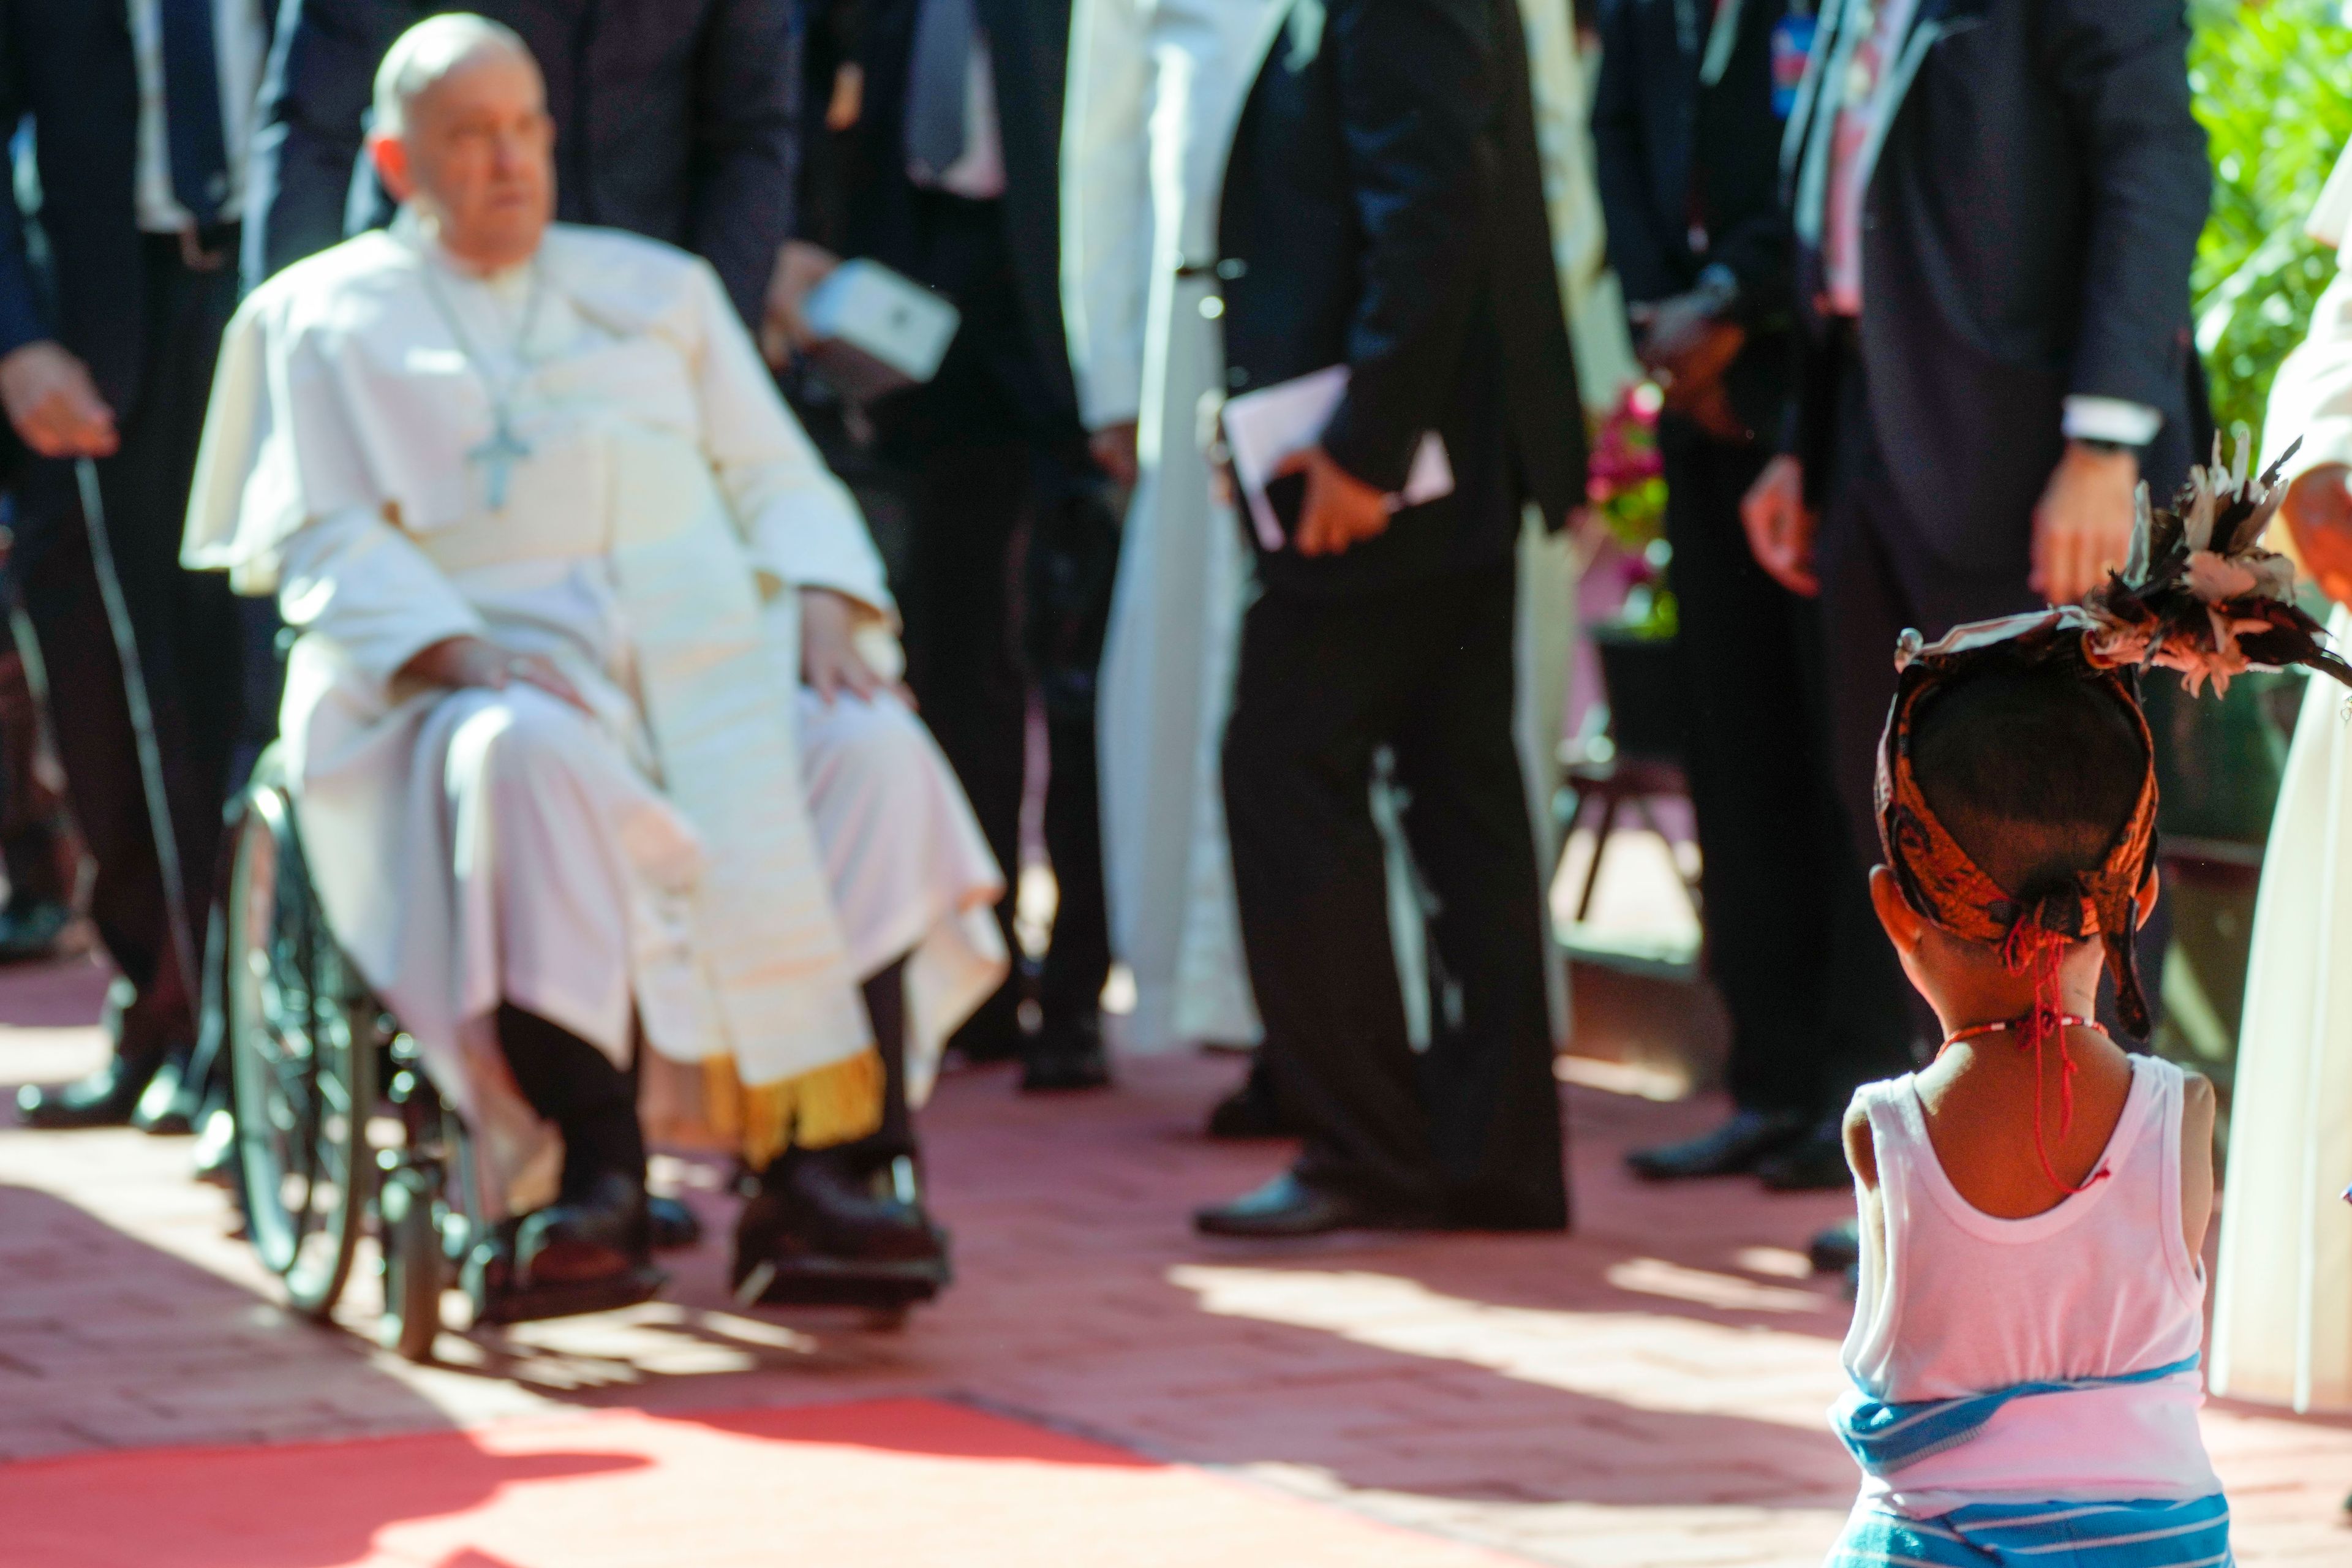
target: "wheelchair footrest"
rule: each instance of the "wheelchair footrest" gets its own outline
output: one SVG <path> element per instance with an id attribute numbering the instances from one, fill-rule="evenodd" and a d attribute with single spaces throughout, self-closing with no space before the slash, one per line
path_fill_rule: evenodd
<path id="1" fill-rule="evenodd" d="M 951 1280 L 951 1270 L 945 1259 L 884 1262 L 849 1260 L 808 1253 L 761 1262 L 746 1273 L 733 1293 L 739 1305 L 838 1306 L 889 1310 L 931 1301 Z"/>
<path id="2" fill-rule="evenodd" d="M 478 1325 L 504 1325 L 614 1310 L 643 1303 L 655 1298 L 667 1283 L 668 1275 L 656 1268 L 646 1267 L 601 1279 L 580 1282 L 517 1284 L 504 1268 L 467 1269 L 467 1289 L 474 1302 Z"/>

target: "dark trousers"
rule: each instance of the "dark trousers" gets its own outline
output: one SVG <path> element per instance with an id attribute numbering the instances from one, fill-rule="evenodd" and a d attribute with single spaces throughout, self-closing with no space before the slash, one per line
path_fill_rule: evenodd
<path id="1" fill-rule="evenodd" d="M 1668 489 L 1666 524 L 1685 668 L 1685 749 L 1706 900 L 1708 966 L 1732 1022 L 1727 1087 L 1741 1109 L 1822 1117 L 1841 1111 L 1856 1083 L 1871 1074 L 1829 1020 L 1832 998 L 1857 984 L 1884 986 L 1884 962 L 1865 952 L 1862 976 L 1833 972 L 1834 935 L 1839 902 L 1853 905 L 1862 875 L 1831 786 L 1818 608 L 1774 583 L 1755 563 L 1739 521 L 1739 503 L 1768 456 L 1762 448 L 1716 442 L 1686 422 L 1669 416 L 1658 432 Z"/>
<path id="2" fill-rule="evenodd" d="M 905 500 L 905 542 L 898 578 L 909 683 L 1009 881 L 997 912 L 1011 950 L 1024 789 L 1028 769 L 1027 722 L 1033 694 L 1045 709 L 1047 780 L 1042 833 L 1060 898 L 1039 994 L 1047 1022 L 1094 1012 L 1110 965 L 1097 804 L 1094 687 L 1117 553 L 1116 522 L 1074 416 L 1057 402 L 1024 321 L 998 204 L 928 194 L 918 200 L 925 257 L 917 274 L 952 295 L 963 320 L 935 380 L 876 408 L 879 458 Z M 1018 996 L 1017 978 L 983 1008 L 971 1027 L 1006 1040 Z"/>
<path id="3" fill-rule="evenodd" d="M 173 237 L 147 239 L 143 374 L 135 405 L 117 411 L 121 448 L 97 465 L 106 530 L 129 613 L 154 722 L 163 787 L 184 886 L 189 941 L 201 945 L 230 768 L 247 724 L 247 621 L 221 575 L 184 572 L 177 562 L 188 492 L 221 333 L 237 299 L 236 268 L 189 269 Z M 163 879 L 123 676 L 72 463 L 36 460 L 17 479 L 15 570 L 47 676 L 51 717 L 72 811 L 96 868 L 90 911 L 111 958 L 138 995 L 122 1021 L 121 1048 L 146 1054 L 185 1045 L 194 1036 L 190 982 L 174 957 Z"/>
<path id="4" fill-rule="evenodd" d="M 1268 1043 L 1263 1054 L 1286 1110 L 1302 1128 L 1301 1179 L 1462 1225 L 1515 1228 L 1563 1227 L 1569 1209 L 1542 973 L 1539 879 L 1512 731 L 1514 570 L 1509 562 L 1386 591 L 1324 598 L 1270 588 L 1248 608 L 1223 765 L 1241 927 Z M 1403 827 L 1438 900 L 1431 930 L 1436 964 L 1459 990 L 1459 1009 L 1433 1009 L 1444 1023 L 1424 1055 L 1410 1048 L 1391 942 L 1382 847 L 1369 809 L 1373 752 L 1389 745 L 1408 801 Z"/>
<path id="5" fill-rule="evenodd" d="M 556 1124 L 565 1141 L 561 1197 L 567 1202 L 585 1196 L 598 1177 L 614 1172 L 643 1183 L 647 1157 L 637 1110 L 637 1085 L 635 1068 L 616 1066 L 601 1049 L 548 1019 L 505 1003 L 496 1016 L 500 1047 L 521 1096 L 540 1116 Z"/>
<path id="6" fill-rule="evenodd" d="M 16 647 L 5 613 L 9 594 L 0 590 L 0 859 L 7 877 L 9 908 L 21 910 L 46 903 L 67 903 L 74 897 L 76 856 L 62 796 L 42 774 L 42 721 L 22 652 Z"/>
<path id="7" fill-rule="evenodd" d="M 2012 521 L 2019 545 L 2014 560 L 1998 571 L 1970 572 L 1945 563 L 1929 550 L 1892 483 L 1872 426 L 1859 360 L 1849 355 L 1840 369 L 1835 454 L 1815 552 L 1828 655 L 1833 782 L 1858 862 L 1866 868 L 1882 860 L 1874 795 L 1877 752 L 1896 686 L 1893 652 L 1903 631 L 1916 628 L 1932 641 L 1959 624 L 2041 610 L 2044 602 L 2027 586 L 2031 536 L 2022 519 Z M 1869 1020 L 1885 1013 L 1886 994 L 1903 1001 L 1914 1036 L 1932 1045 L 1941 1029 L 1926 1002 L 1908 987 L 1867 905 L 1844 911 L 1838 931 L 1840 973 L 1860 975 L 1875 969 L 1877 978 L 1845 999 Z M 2143 986 L 2155 1007 L 2170 928 L 2168 910 L 2142 929 L 2138 952 Z M 2035 760 L 2040 765 L 2066 766 L 2066 758 Z M 2112 1005 L 2103 999 L 2103 1013 L 2113 1024 Z"/>

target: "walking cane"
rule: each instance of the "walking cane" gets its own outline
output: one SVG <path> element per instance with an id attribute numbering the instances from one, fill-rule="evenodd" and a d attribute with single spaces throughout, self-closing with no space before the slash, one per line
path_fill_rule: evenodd
<path id="1" fill-rule="evenodd" d="M 118 656 L 149 816 L 167 903 L 173 954 L 192 1007 L 200 994 L 201 977 L 188 921 L 180 847 L 173 830 L 152 703 L 138 650 L 135 629 L 112 551 L 96 461 L 83 457 L 75 465 L 93 567 Z"/>

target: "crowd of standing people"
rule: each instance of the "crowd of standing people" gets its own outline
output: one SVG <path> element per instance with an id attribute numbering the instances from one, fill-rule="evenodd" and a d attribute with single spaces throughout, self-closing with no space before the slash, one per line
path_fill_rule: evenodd
<path id="1" fill-rule="evenodd" d="M 1829 6 L 1618 0 L 1588 18 L 1582 67 L 1570 11 L 1470 0 L 1395 6 L 916 1 L 678 4 L 488 8 L 542 73 L 554 216 L 683 246 L 702 257 L 883 547 L 905 678 L 1000 870 L 1016 866 L 1027 770 L 1045 763 L 1043 836 L 1060 896 L 1048 947 L 954 1029 L 967 1059 L 1018 1058 L 1037 1090 L 1106 1082 L 1099 997 L 1115 952 L 1135 976 L 1134 1043 L 1254 1045 L 1259 1067 L 1215 1124 L 1305 1140 L 1294 1178 L 1200 1217 L 1207 1228 L 1285 1233 L 1349 1223 L 1564 1224 L 1568 1209 L 1548 1065 L 1565 1019 L 1543 891 L 1552 714 L 1526 721 L 1532 647 L 1566 605 L 1526 602 L 1533 552 L 1582 507 L 1586 419 L 1641 363 L 1657 382 L 1711 967 L 1731 1011 L 1734 1120 L 1703 1140 L 1634 1156 L 1658 1180 L 1758 1169 L 1780 1187 L 1842 1184 L 1837 1116 L 1853 1085 L 1905 1060 L 1929 1026 L 1885 957 L 1859 889 L 1873 844 L 1867 784 L 1892 635 L 2079 596 L 2122 549 L 2138 478 L 2167 489 L 2204 442 L 2185 279 L 2208 179 L 2171 12 Z M 279 619 L 177 556 L 221 333 L 243 293 L 394 212 L 371 140 L 385 51 L 427 9 L 398 0 L 142 0 L 120 15 L 11 11 L 5 39 L 19 178 L 1 382 L 20 439 L 13 579 L 37 637 L 74 816 L 98 870 L 89 906 L 118 971 L 112 1064 L 91 1080 L 25 1096 L 34 1123 L 185 1120 L 222 811 L 277 723 Z M 877 399 L 829 380 L 808 302 L 847 258 L 875 260 L 952 302 L 961 323 L 935 375 Z M 1220 404 L 1336 364 L 1351 379 L 1298 473 L 1304 491 L 1288 537 L 1244 527 L 1221 465 Z M 1434 431 L 1451 466 L 1450 493 L 1399 507 L 1419 442 Z M 995 901 L 1000 947 L 1015 952 L 1010 887 Z"/>
<path id="2" fill-rule="evenodd" d="M 1907 1503 L 1908 1392 L 1988 1378 L 2012 1391 L 2063 1373 L 2170 1422 L 2163 1506 L 2227 1533 L 2193 1430 L 2212 1097 L 2120 1052 L 2118 1032 L 2146 1035 L 2167 931 L 2155 877 L 2152 744 L 2133 687 L 2083 649 L 2210 444 L 2189 269 L 2210 177 L 2185 68 L 2185 23 L 2167 0 L 0 0 L 0 121 L 11 131 L 12 200 L 0 202 L 0 396 L 16 445 L 5 476 L 17 629 L 0 679 L 10 892 L 0 952 L 36 954 L 57 940 L 71 894 L 63 820 L 94 868 L 87 907 L 113 968 L 110 1061 L 86 1079 L 24 1091 L 33 1127 L 232 1125 L 222 1070 L 218 892 L 249 786 L 291 801 L 312 896 L 337 942 L 479 1142 L 517 1279 L 638 1300 L 692 1213 L 647 1191 L 648 1139 L 712 1137 L 740 1160 L 733 1280 L 744 1300 L 937 1290 L 949 1240 L 925 1205 L 915 1113 L 951 1049 L 1020 1063 L 1024 1089 L 1097 1089 L 1111 1072 L 1101 999 L 1115 957 L 1134 980 L 1128 1045 L 1254 1049 L 1248 1084 L 1213 1110 L 1215 1134 L 1295 1137 L 1284 1174 L 1192 1216 L 1202 1232 L 1257 1239 L 1348 1227 L 1559 1230 L 1570 1222 L 1554 1055 L 1565 1044 L 1560 956 L 1549 927 L 1563 539 L 1589 501 L 1587 433 L 1645 374 L 1659 419 L 1711 970 L 1731 1016 L 1731 1117 L 1702 1137 L 1631 1156 L 1650 1180 L 1755 1174 L 1777 1188 L 1860 1186 L 1867 1223 L 1820 1246 L 1857 1260 L 1863 1312 L 1848 1353 L 1874 1404 L 1841 1414 L 1887 1519 L 1958 1518 L 1990 1485 L 1963 1464 Z M 2163 1224 L 2162 1279 L 2113 1286 L 2167 1354 L 2064 1342 L 1964 1371 L 1910 1359 L 1891 1304 L 1936 1295 L 1917 1259 L 2010 1236 L 2002 1257 L 2061 1274 L 2041 1231 L 1921 1240 L 1904 1194 L 1957 1184 L 1988 1226 L 2050 1213 L 2112 1174 Z M 828 302 L 859 280 L 951 309 L 944 353 L 884 388 L 848 372 Z M 1049 940 L 1019 960 L 1016 878 L 1030 798 L 1058 894 Z M 2043 1136 L 2041 1045 L 2089 1065 L 2083 1123 Z M 2185 545 L 2206 584 L 2272 583 L 2251 537 Z M 2076 735 L 2079 776 L 2026 790 L 2028 733 Z M 2253 515 L 2262 496 L 2217 464 L 2200 517 Z M 2295 416 L 2342 489 L 2324 388 Z M 2099 1232 L 2119 1259 L 2148 1237 L 2115 1198 Z M 65 801 L 49 791 L 27 691 L 43 697 Z M 1889 1526 L 1854 1552 L 1942 1552 Z M 1277 416 L 1296 426 L 1263 470 L 1247 457 Z M 2035 1047 L 2031 1079 L 1987 1036 Z"/>

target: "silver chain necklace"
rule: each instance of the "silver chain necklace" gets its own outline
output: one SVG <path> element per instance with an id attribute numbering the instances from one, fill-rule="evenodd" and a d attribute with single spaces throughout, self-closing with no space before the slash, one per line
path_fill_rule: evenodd
<path id="1" fill-rule="evenodd" d="M 531 262 L 531 284 L 513 350 L 518 370 L 503 385 L 493 378 L 463 327 L 436 275 L 439 264 L 427 257 L 423 268 L 425 291 L 467 363 L 483 384 L 490 400 L 494 426 L 488 437 L 466 453 L 467 462 L 484 468 L 488 503 L 493 511 L 504 510 L 515 463 L 530 456 L 533 449 L 516 434 L 513 423 L 513 397 L 532 369 L 526 353 L 543 294 L 544 273 L 536 256 Z"/>

